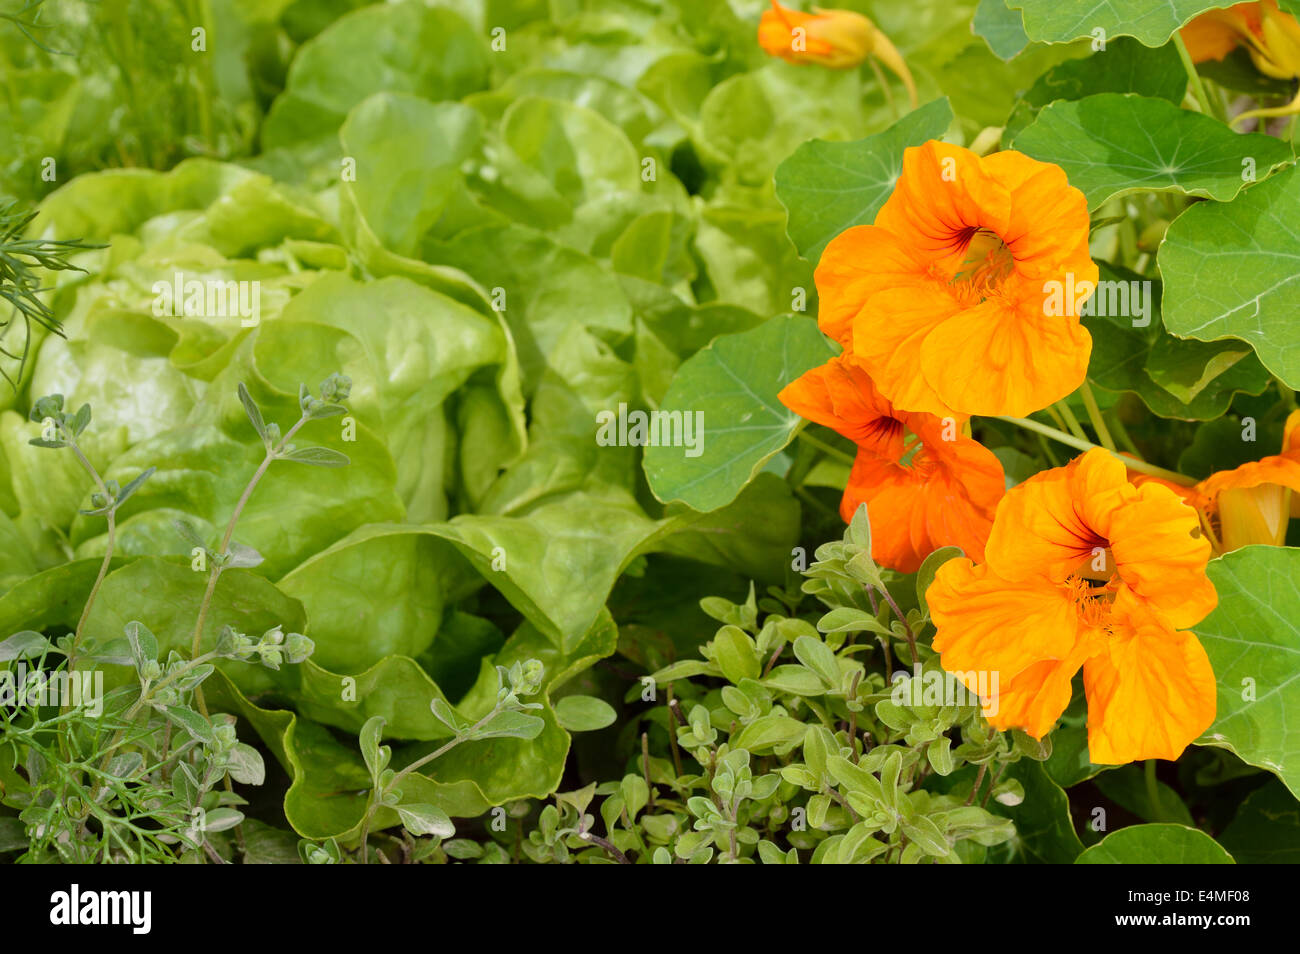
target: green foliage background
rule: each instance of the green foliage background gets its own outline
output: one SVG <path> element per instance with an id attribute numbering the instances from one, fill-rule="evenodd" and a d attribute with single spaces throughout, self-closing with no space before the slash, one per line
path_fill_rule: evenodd
<path id="1" fill-rule="evenodd" d="M 115 560 L 89 624 L 105 633 L 147 619 L 163 650 L 185 650 L 204 584 L 172 522 L 183 515 L 214 540 L 262 452 L 235 393 L 243 381 L 270 421 L 294 417 L 299 382 L 347 373 L 354 434 L 323 426 L 313 438 L 352 459 L 342 470 L 271 470 L 242 516 L 238 537 L 266 560 L 222 575 L 208 641 L 223 622 L 256 631 L 279 622 L 315 640 L 312 660 L 277 672 L 220 664 L 208 693 L 251 726 L 284 770 L 283 817 L 267 819 L 315 841 L 357 837 L 368 770 L 355 737 L 368 718 L 381 715 L 398 763 L 413 760 L 450 732 L 427 705 L 438 698 L 470 721 L 492 708 L 497 666 L 544 661 L 540 736 L 467 743 L 410 780 L 422 799 L 462 818 L 517 799 L 547 797 L 574 778 L 620 777 L 638 758 L 625 737 L 611 760 L 574 745 L 592 694 L 631 712 L 637 696 L 609 674 L 692 659 L 717 629 L 696 602 L 791 582 L 791 553 L 841 536 L 834 510 L 846 469 L 794 438 L 803 425 L 774 398 L 779 387 L 830 354 L 815 326 L 814 262 L 834 233 L 875 217 L 908 146 L 938 136 L 969 142 L 986 126 L 1005 127 L 1004 143 L 1063 166 L 1101 219 L 1093 254 L 1118 273 L 1164 280 L 1163 313 L 1144 331 L 1095 318 L 1093 381 L 1151 458 L 1200 474 L 1235 462 L 1211 429 L 1252 415 L 1271 449 L 1300 376 L 1294 309 L 1283 280 L 1296 252 L 1291 212 L 1300 195 L 1290 141 L 1254 133 L 1245 141 L 1211 118 L 1180 109 L 1187 81 L 1155 12 L 1128 11 L 1104 67 L 1090 68 L 1088 31 L 1065 22 L 1062 3 L 850 0 L 894 40 L 916 76 L 924 107 L 903 117 L 901 89 L 887 97 L 870 72 L 799 68 L 763 56 L 754 42 L 758 0 L 457 0 L 364 5 L 345 0 L 48 2 L 30 33 L 0 20 L 0 194 L 40 204 L 35 233 L 105 244 L 71 256 L 81 271 L 51 275 L 48 301 L 65 334 L 5 327 L 6 367 L 20 387 L 0 391 L 0 633 L 72 629 L 106 545 L 102 521 L 79 514 L 90 491 L 74 461 L 30 447 L 29 401 L 55 391 L 95 409 L 83 449 L 99 471 L 124 483 L 149 465 L 157 472 L 121 511 Z M 1223 603 L 1202 634 L 1222 681 L 1219 720 L 1183 768 L 1186 822 L 1211 829 L 1240 859 L 1295 840 L 1294 816 L 1266 812 L 1265 774 L 1234 820 L 1202 808 L 1258 765 L 1298 792 L 1294 655 L 1300 652 L 1294 548 L 1233 553 L 1212 569 Z M 1083 850 L 1064 790 L 1083 784 L 1136 821 L 1167 818 L 1173 806 L 1145 806 L 1087 760 L 1076 706 L 1046 761 L 1013 770 L 1027 797 L 1012 847 L 988 860 L 1173 860 L 1214 855 L 1208 837 L 1139 829 Z M 595 415 L 620 406 L 706 411 L 710 451 L 697 463 L 673 448 L 597 447 Z M 186 278 L 261 282 L 260 326 L 153 316 L 154 281 Z M 1054 461 L 1038 445 L 991 421 L 980 435 L 1018 480 Z M 1271 672 L 1287 660 L 1255 707 L 1243 706 L 1231 677 Z M 1150 146 L 1121 170 L 1113 150 L 1140 138 Z M 1258 621 L 1259 606 L 1286 607 L 1287 627 Z M 1263 626 L 1281 656 L 1249 656 Z M 1240 306 L 1275 285 L 1254 325 Z M 1241 150 L 1255 156 L 1259 184 L 1242 183 Z M 1142 231 L 1157 219 L 1169 228 L 1157 253 Z M 1231 268 L 1204 267 L 1227 243 Z"/>

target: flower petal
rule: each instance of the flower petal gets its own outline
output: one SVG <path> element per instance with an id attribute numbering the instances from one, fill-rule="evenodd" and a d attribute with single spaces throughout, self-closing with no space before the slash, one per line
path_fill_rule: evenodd
<path id="1" fill-rule="evenodd" d="M 988 561 L 997 573 L 1009 579 L 1023 580 L 1039 576 L 1061 583 L 1094 553 L 1095 546 L 1106 547 L 1090 517 L 1119 502 L 1120 487 L 1127 486 L 1123 466 L 1105 451 L 1091 451 L 1063 467 L 1041 472 L 1009 490 L 998 508 L 986 551 Z"/>
<path id="2" fill-rule="evenodd" d="M 1024 415 L 1040 410 L 1076 390 L 1084 381 L 1091 352 L 1091 337 L 1074 315 L 1045 316 L 1040 280 L 1027 286 L 1022 283 L 969 308 L 955 312 L 932 329 L 920 347 L 920 371 L 939 398 L 940 405 L 970 415 Z"/>
<path id="3" fill-rule="evenodd" d="M 1119 764 L 1150 758 L 1177 759 L 1190 743 L 1209 727 L 1216 715 L 1216 692 L 1214 674 L 1204 649 L 1193 633 L 1175 630 L 1161 617 L 1130 604 L 1130 611 L 1124 612 L 1117 600 L 1114 633 L 1103 649 L 1084 664 L 1084 684 L 1088 702 L 1089 759 L 1097 764 Z"/>
<path id="4" fill-rule="evenodd" d="M 1206 574 L 1206 566 L 1211 554 L 1211 544 L 1202 532 L 1196 511 L 1165 486 L 1149 483 L 1137 488 L 1137 497 L 1114 509 L 1100 529 L 1109 541 L 1117 575 L 1138 596 L 1161 610 L 1175 627 L 1189 627 L 1200 621 L 1217 605 L 1217 592 Z"/>
<path id="5" fill-rule="evenodd" d="M 936 626 L 932 647 L 941 654 L 941 663 L 948 672 L 986 671 L 997 672 L 1000 683 L 1007 686 L 1021 673 L 1042 662 L 1067 660 L 1075 649 L 1081 628 L 1077 612 L 1067 589 L 1037 579 L 1023 582 L 1009 581 L 993 574 L 987 565 L 976 565 L 966 558 L 948 561 L 941 567 L 927 593 L 927 602 Z"/>
<path id="6" fill-rule="evenodd" d="M 853 331 L 855 319 L 874 295 L 883 288 L 913 285 L 922 280 L 925 270 L 905 244 L 889 231 L 871 226 L 857 226 L 849 229 L 834 238 L 823 252 L 814 275 L 818 296 L 818 322 L 822 331 L 848 349 L 853 350 Z"/>
<path id="7" fill-rule="evenodd" d="M 984 713 L 989 724 L 1000 730 L 1019 728 L 1036 739 L 1040 739 L 1052 730 L 1070 703 L 1072 692 L 1071 681 L 1082 665 L 1085 651 L 1082 642 L 1066 660 L 1043 660 L 1029 667 L 1011 679 L 1009 683 L 998 687 L 998 693 L 985 702 Z"/>
<path id="8" fill-rule="evenodd" d="M 801 416 L 830 428 L 859 445 L 891 460 L 896 460 L 901 456 L 904 444 L 903 424 L 894 415 L 892 407 L 880 395 L 869 377 L 852 355 L 842 354 L 807 372 L 783 389 L 778 396 L 784 405 Z"/>

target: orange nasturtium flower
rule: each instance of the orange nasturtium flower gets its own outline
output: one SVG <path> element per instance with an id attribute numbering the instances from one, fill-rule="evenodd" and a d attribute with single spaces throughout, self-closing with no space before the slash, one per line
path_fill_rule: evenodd
<path id="1" fill-rule="evenodd" d="M 1243 464 L 1233 470 L 1217 472 L 1190 488 L 1178 486 L 1155 477 L 1134 474 L 1134 483 L 1154 482 L 1170 487 L 1196 509 L 1220 552 L 1227 552 L 1249 544 L 1284 545 L 1289 518 L 1300 517 L 1300 410 L 1291 413 L 1285 422 L 1281 453 Z"/>
<path id="2" fill-rule="evenodd" d="M 880 394 L 851 354 L 843 354 L 808 372 L 782 390 L 779 397 L 788 408 L 813 421 L 831 428 L 859 446 L 841 504 L 841 515 L 847 523 L 861 504 L 866 502 L 871 517 L 873 558 L 880 564 L 904 572 L 915 572 L 929 552 L 944 545 L 958 545 L 967 553 L 982 556 L 995 509 L 1006 487 L 999 460 L 979 443 L 961 433 L 959 420 L 896 411 Z"/>
<path id="3" fill-rule="evenodd" d="M 917 103 L 917 94 L 912 76 L 902 57 L 888 38 L 866 17 L 853 11 L 815 8 L 815 13 L 810 14 L 782 7 L 776 0 L 772 0 L 772 9 L 764 11 L 760 18 L 758 40 L 760 47 L 768 54 L 795 64 L 814 64 L 833 69 L 847 69 L 859 66 L 870 56 L 875 56 L 900 78 L 908 92 L 913 109 Z"/>
<path id="4" fill-rule="evenodd" d="M 1079 310 L 1095 287 L 1099 272 L 1089 255 L 1089 218 L 1086 200 L 1058 166 L 1006 150 L 983 158 L 958 146 L 932 141 L 906 150 L 900 179 L 872 225 L 849 228 L 827 245 L 815 273 L 821 329 L 856 354 L 882 393 L 897 407 L 939 416 L 1026 415 L 1073 392 L 1084 381 L 1092 340 L 1079 321 Z"/>
<path id="5" fill-rule="evenodd" d="M 1107 452 L 1096 448 L 1062 467 L 1040 473 L 1007 492 L 998 508 L 982 565 L 960 558 L 942 565 L 926 596 L 937 630 L 933 643 L 943 666 L 975 691 L 978 673 L 986 673 L 982 686 L 998 685 L 997 697 L 985 703 L 989 722 L 999 729 L 1020 728 L 1038 739 L 1050 731 L 1070 701 L 1072 676 L 1082 667 L 1088 706 L 1089 759 L 1098 764 L 1118 764 L 1146 758 L 1174 759 L 1213 722 L 1216 707 L 1214 675 L 1205 651 L 1190 628 L 1217 604 L 1217 595 L 1204 570 L 1211 551 L 1192 509 L 1164 485 L 1129 483 L 1123 463 Z"/>
<path id="6" fill-rule="evenodd" d="M 1179 32 L 1194 63 L 1223 59 L 1236 48 L 1245 47 L 1258 71 L 1277 79 L 1294 79 L 1300 77 L 1300 23 L 1291 15 L 1280 11 L 1275 0 L 1241 3 L 1225 9 L 1207 11 L 1191 21 Z M 1279 108 L 1251 110 L 1233 118 L 1234 123 L 1253 117 L 1272 117 L 1300 112 L 1300 95 L 1289 104 Z"/>

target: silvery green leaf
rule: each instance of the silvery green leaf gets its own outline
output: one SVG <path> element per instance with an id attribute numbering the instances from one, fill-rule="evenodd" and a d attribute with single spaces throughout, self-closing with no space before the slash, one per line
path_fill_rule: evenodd
<path id="1" fill-rule="evenodd" d="M 233 541 L 230 545 L 225 566 L 231 568 L 249 568 L 259 566 L 264 560 L 261 554 L 253 548 Z"/>
<path id="2" fill-rule="evenodd" d="M 451 838 L 455 833 L 455 828 L 447 814 L 435 806 L 429 804 L 417 803 L 396 806 L 404 828 L 414 836 L 433 835 L 443 838 Z"/>
<path id="3" fill-rule="evenodd" d="M 173 792 L 184 802 L 191 805 L 198 799 L 198 783 L 188 762 L 181 761 L 177 764 L 172 777 Z"/>
<path id="4" fill-rule="evenodd" d="M 260 753 L 252 747 L 244 743 L 237 743 L 228 754 L 227 771 L 235 782 L 243 784 L 260 785 L 265 782 L 265 763 Z"/>
<path id="5" fill-rule="evenodd" d="M 202 548 L 206 548 L 206 544 L 192 524 L 184 520 L 176 519 L 173 523 L 181 537 L 187 542 L 196 547 Z"/>
<path id="6" fill-rule="evenodd" d="M 363 726 L 358 737 L 363 757 L 372 777 L 376 777 L 387 766 L 392 753 L 388 747 L 380 745 L 383 729 L 386 722 L 385 718 L 381 716 L 372 716 Z"/>
<path id="7" fill-rule="evenodd" d="M 8 662 L 19 659 L 39 657 L 54 648 L 45 637 L 35 631 L 21 631 L 0 642 L 0 662 Z"/>
<path id="8" fill-rule="evenodd" d="M 157 469 L 151 466 L 139 474 L 119 491 L 116 495 L 114 506 L 119 506 L 124 502 L 142 486 L 152 475 Z"/>
<path id="9" fill-rule="evenodd" d="M 347 413 L 347 408 L 341 405 L 327 404 L 321 404 L 311 409 L 308 416 L 312 419 L 322 419 L 342 415 Z"/>
<path id="10" fill-rule="evenodd" d="M 168 720 L 184 729 L 194 738 L 202 742 L 213 742 L 212 726 L 208 720 L 198 713 L 183 706 L 168 706 L 162 712 Z"/>
<path id="11" fill-rule="evenodd" d="M 259 436 L 265 443 L 269 443 L 266 425 L 260 411 L 244 384 L 240 382 L 237 389 L 240 400 L 250 420 Z"/>
<path id="12" fill-rule="evenodd" d="M 133 619 L 124 626 L 125 635 L 137 665 L 149 660 L 156 660 L 158 653 L 158 645 L 156 637 L 144 624 Z"/>
<path id="13" fill-rule="evenodd" d="M 339 467 L 346 466 L 351 462 L 347 456 L 339 452 L 329 448 L 318 446 L 309 446 L 295 449 L 280 455 L 279 459 L 302 463 L 315 466 L 332 467 Z"/>
<path id="14" fill-rule="evenodd" d="M 514 711 L 502 711 L 473 733 L 473 739 L 504 738 L 534 739 L 539 735 L 545 726 L 544 720 L 538 717 Z"/>
<path id="15" fill-rule="evenodd" d="M 83 404 L 78 410 L 72 419 L 67 424 L 75 436 L 79 436 L 84 431 L 91 421 L 91 408 L 89 404 Z"/>
<path id="16" fill-rule="evenodd" d="M 235 809 L 223 807 L 206 812 L 203 818 L 202 831 L 207 832 L 217 832 L 233 828 L 241 823 L 244 819 L 244 814 Z"/>
<path id="17" fill-rule="evenodd" d="M 128 752 L 113 757 L 105 770 L 106 774 L 114 778 L 126 780 L 135 777 L 144 767 L 143 756 L 137 752 Z"/>
<path id="18" fill-rule="evenodd" d="M 430 704 L 431 713 L 454 733 L 459 734 L 464 730 L 465 726 L 448 704 L 442 698 L 434 698 Z"/>

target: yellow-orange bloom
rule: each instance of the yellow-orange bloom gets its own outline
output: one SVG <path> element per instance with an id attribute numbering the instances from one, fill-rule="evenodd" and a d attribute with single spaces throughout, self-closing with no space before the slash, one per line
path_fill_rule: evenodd
<path id="1" fill-rule="evenodd" d="M 1300 24 L 1294 16 L 1280 11 L 1275 0 L 1236 4 L 1228 9 L 1207 11 L 1190 22 L 1179 32 L 1194 63 L 1223 59 L 1238 47 L 1245 47 L 1258 71 L 1277 79 L 1294 79 L 1300 77 Z M 1233 117 L 1234 124 L 1249 118 L 1289 115 L 1300 111 L 1300 95 L 1285 107 L 1252 110 Z"/>
<path id="2" fill-rule="evenodd" d="M 871 225 L 851 228 L 829 243 L 815 272 L 821 329 L 855 353 L 882 393 L 898 408 L 941 416 L 1026 415 L 1070 394 L 1084 381 L 1092 340 L 1079 321 L 1079 308 L 1094 288 L 1099 273 L 1088 251 L 1089 219 L 1086 200 L 1058 167 L 1008 150 L 984 158 L 960 147 L 933 141 L 906 151 L 899 182 Z"/>
<path id="3" fill-rule="evenodd" d="M 841 504 L 841 514 L 847 523 L 862 503 L 867 503 L 872 530 L 872 557 L 880 564 L 905 572 L 914 572 L 929 553 L 944 545 L 957 545 L 968 554 L 982 559 L 995 508 L 1005 488 L 1005 476 L 996 456 L 961 432 L 958 420 L 897 411 L 882 397 L 852 354 L 843 354 L 803 375 L 780 392 L 781 402 L 800 415 L 831 428 L 859 446 Z"/>
<path id="4" fill-rule="evenodd" d="M 1007 492 L 998 508 L 982 565 L 963 558 L 942 565 L 926 597 L 937 629 L 933 644 L 945 669 L 961 675 L 975 691 L 975 673 L 997 673 L 998 692 L 987 718 L 997 729 L 1020 728 L 1038 739 L 1049 732 L 1070 702 L 1072 677 L 1082 668 L 1089 709 L 1089 758 L 1102 765 L 1151 758 L 1173 759 L 1212 723 L 1216 709 L 1214 676 L 1207 657 L 1195 635 L 1181 629 L 1199 622 L 1218 602 L 1205 570 L 1210 551 L 1194 512 L 1166 487 L 1150 484 L 1138 487 L 1128 481 L 1123 464 L 1106 451 L 1092 450 L 1063 467 L 1039 474 Z"/>
<path id="5" fill-rule="evenodd" d="M 1280 453 L 1246 463 L 1232 470 L 1217 472 L 1190 488 L 1177 486 L 1157 478 L 1139 474 L 1132 477 L 1136 484 L 1157 483 L 1170 487 L 1199 512 L 1219 551 L 1227 552 L 1249 544 L 1284 545 L 1289 518 L 1300 517 L 1300 411 L 1293 411 L 1286 420 Z"/>
<path id="6" fill-rule="evenodd" d="M 908 92 L 913 109 L 917 103 L 917 94 L 912 76 L 902 57 L 888 38 L 865 16 L 849 10 L 814 8 L 816 13 L 810 14 L 783 7 L 776 0 L 772 0 L 772 9 L 762 12 L 758 32 L 758 44 L 768 54 L 795 64 L 814 64 L 833 69 L 846 69 L 858 66 L 870 56 L 875 56 L 900 78 Z"/>

